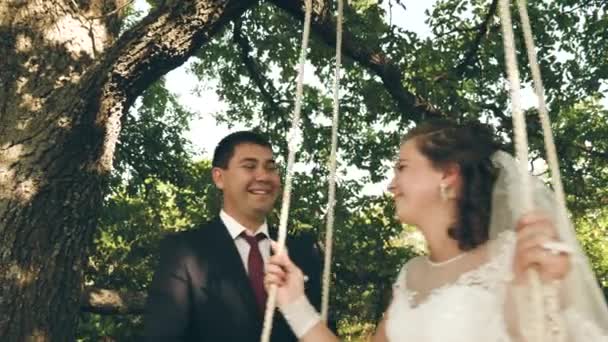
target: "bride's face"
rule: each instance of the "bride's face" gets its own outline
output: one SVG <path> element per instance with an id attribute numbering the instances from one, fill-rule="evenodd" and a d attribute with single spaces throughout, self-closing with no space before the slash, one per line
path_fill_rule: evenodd
<path id="1" fill-rule="evenodd" d="M 396 213 L 402 223 L 415 225 L 419 225 L 421 219 L 428 215 L 433 213 L 433 209 L 441 201 L 440 194 L 440 186 L 443 176 L 443 172 L 434 167 L 429 159 L 419 152 L 414 138 L 405 142 L 401 145 L 398 157 L 395 163 L 394 176 L 389 186 L 389 190 L 393 195 L 395 203 Z"/>

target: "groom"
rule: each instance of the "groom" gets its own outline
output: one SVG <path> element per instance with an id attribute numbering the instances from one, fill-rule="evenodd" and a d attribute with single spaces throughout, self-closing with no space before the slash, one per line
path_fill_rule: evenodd
<path id="1" fill-rule="evenodd" d="M 270 254 L 270 239 L 276 240 L 277 231 L 267 225 L 266 217 L 272 209 L 279 194 L 281 186 L 280 178 L 270 145 L 264 137 L 249 131 L 241 131 L 226 136 L 215 149 L 212 164 L 212 179 L 223 195 L 223 205 L 219 216 L 196 229 L 182 232 L 169 236 L 161 243 L 160 260 L 150 286 L 144 321 L 144 341 L 189 341 L 238 342 L 259 341 L 262 329 L 263 315 L 267 295 L 263 286 L 264 264 Z M 304 236 L 286 240 L 290 256 L 308 277 L 307 295 L 318 310 L 320 301 L 320 282 L 321 262 L 319 252 L 312 238 Z M 277 342 L 296 340 L 280 314 L 276 314 L 271 340 Z"/>

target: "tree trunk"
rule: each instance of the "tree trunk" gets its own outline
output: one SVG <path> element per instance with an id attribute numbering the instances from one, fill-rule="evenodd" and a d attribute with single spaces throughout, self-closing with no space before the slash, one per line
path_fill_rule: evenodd
<path id="1" fill-rule="evenodd" d="M 0 308 L 0 339 L 4 341 L 45 340 L 73 340 L 74 327 L 83 265 L 96 221 L 96 209 L 101 201 L 102 176 L 90 165 L 94 151 L 99 145 L 101 134 L 89 121 L 96 113 L 80 113 L 70 110 L 79 95 L 78 87 L 84 73 L 114 37 L 106 21 L 85 19 L 102 13 L 93 3 L 88 10 L 78 10 L 68 2 L 53 4 L 47 1 L 13 1 L 0 5 L 1 55 L 5 57 L 2 68 L 2 91 L 0 98 L 0 280 L 2 285 Z"/>
<path id="2" fill-rule="evenodd" d="M 80 306 L 82 271 L 96 225 L 97 217 L 120 129 L 122 116 L 140 93 L 162 75 L 181 64 L 226 23 L 253 5 L 255 0 L 209 0 L 168 2 L 118 39 L 119 15 L 124 0 L 68 0 L 46 1 L 3 0 L 0 4 L 0 169 L 0 341 L 74 341 L 76 321 Z"/>

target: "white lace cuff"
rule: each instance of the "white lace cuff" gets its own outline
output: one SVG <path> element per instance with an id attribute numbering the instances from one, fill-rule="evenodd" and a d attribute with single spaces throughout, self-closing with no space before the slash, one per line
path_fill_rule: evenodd
<path id="1" fill-rule="evenodd" d="M 294 301 L 280 308 L 282 314 L 297 338 L 299 339 L 303 336 L 321 320 L 320 316 L 304 294 Z"/>

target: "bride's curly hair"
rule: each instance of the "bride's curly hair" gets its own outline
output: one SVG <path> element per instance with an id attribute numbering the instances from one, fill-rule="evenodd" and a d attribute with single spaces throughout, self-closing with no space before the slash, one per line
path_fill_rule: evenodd
<path id="1" fill-rule="evenodd" d="M 404 136 L 403 141 L 414 139 L 420 152 L 430 160 L 434 167 L 441 168 L 453 163 L 459 164 L 462 181 L 462 190 L 461 195 L 458 199 L 459 219 L 448 231 L 448 235 L 458 242 L 459 248 L 464 251 L 471 250 L 487 241 L 489 237 L 489 229 L 493 186 L 498 175 L 498 171 L 493 165 L 490 159 L 493 153 L 502 147 L 497 140 L 491 127 L 477 122 L 469 122 L 461 124 L 445 120 L 423 122 L 417 126 Z"/>

